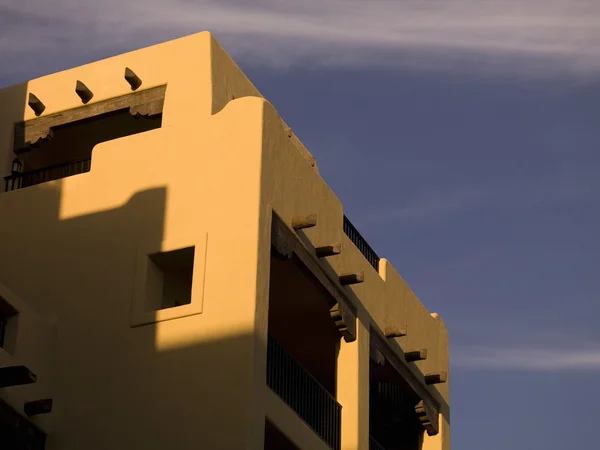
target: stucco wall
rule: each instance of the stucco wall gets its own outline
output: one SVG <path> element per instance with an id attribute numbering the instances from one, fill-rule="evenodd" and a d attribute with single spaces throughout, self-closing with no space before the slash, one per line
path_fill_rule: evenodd
<path id="1" fill-rule="evenodd" d="M 257 267 L 262 101 L 252 96 L 234 101 L 212 116 L 210 37 L 207 33 L 31 81 L 27 87 L 48 105 L 45 114 L 82 105 L 74 91 L 75 80 L 80 79 L 95 93 L 93 102 L 128 93 L 129 87 L 122 77 L 125 66 L 133 68 L 147 87 L 168 83 L 161 129 L 96 145 L 93 151 L 91 172 L 0 195 L 0 217 L 0 237 L 0 280 L 38 315 L 55 318 L 56 347 L 50 364 L 42 364 L 40 358 L 19 345 L 16 357 L 5 357 L 7 365 L 23 357 L 36 372 L 44 392 L 34 392 L 29 387 L 11 388 L 11 404 L 21 411 L 24 400 L 49 397 L 55 399 L 52 415 L 32 419 L 49 433 L 48 449 L 105 448 L 170 448 L 176 435 L 178 448 L 197 448 L 200 442 L 208 448 L 261 448 L 264 414 L 253 393 L 264 388 L 264 352 L 257 355 L 254 329 L 257 318 L 256 297 L 267 297 L 257 292 Z M 205 267 L 197 263 L 196 271 L 205 271 L 203 288 L 194 293 L 204 305 L 202 314 L 131 328 L 137 260 L 140 251 L 175 245 L 196 245 L 206 241 Z M 43 346 L 45 341 L 34 328 L 22 326 L 22 339 Z M 3 109 L 3 136 L 19 114 Z M 11 160 L 10 143 L 3 142 L 2 161 Z M 2 98 L 16 97 L 11 93 L 23 88 L 16 87 L 2 92 Z M 237 433 L 224 433 L 221 424 L 228 424 Z"/>
<path id="2" fill-rule="evenodd" d="M 122 76 L 128 66 L 144 81 L 141 89 L 167 84 L 161 129 L 98 144 L 93 151 L 91 172 L 0 195 L 0 223 L 0 281 L 20 298 L 56 337 L 56 347 L 40 356 L 19 355 L 39 371 L 40 385 L 56 400 L 52 420 L 33 418 L 50 433 L 49 449 L 100 448 L 119 447 L 171 448 L 173 433 L 178 435 L 178 448 L 246 448 L 261 449 L 264 418 L 270 403 L 265 400 L 264 354 L 267 326 L 271 211 L 289 221 L 291 217 L 317 213 L 319 225 L 298 233 L 309 248 L 341 242 L 342 254 L 321 261 L 333 278 L 339 273 L 365 271 L 365 282 L 348 288 L 359 307 L 360 339 L 344 348 L 338 371 L 368 363 L 368 331 L 371 321 L 383 330 L 388 325 L 408 325 L 408 336 L 396 340 L 399 350 L 428 349 L 428 360 L 413 364 L 414 373 L 447 370 L 447 334 L 440 318 L 431 316 L 387 260 L 382 260 L 378 274 L 343 232 L 343 205 L 318 173 L 310 155 L 279 116 L 208 33 L 201 33 L 44 77 L 0 91 L 0 173 L 8 174 L 12 157 L 12 128 L 15 122 L 36 117 L 25 104 L 30 91 L 46 104 L 44 115 L 82 106 L 74 90 L 76 80 L 82 80 L 94 93 L 93 103 L 132 92 Z M 141 251 L 201 243 L 206 243 L 205 260 L 196 259 L 204 273 L 195 280 L 194 301 L 201 301 L 201 314 L 132 328 L 132 305 L 136 300 L 136 269 Z M 365 372 L 347 371 L 354 377 L 337 384 L 363 387 L 343 392 L 346 425 L 364 426 L 368 421 Z M 449 448 L 449 429 L 443 425 L 441 435 L 424 443 L 427 449 Z M 367 438 L 346 431 L 346 448 L 363 448 Z M 20 396 L 8 399 L 19 409 L 24 399 L 41 395 L 22 387 Z M 448 404 L 448 383 L 432 389 L 442 403 Z M 46 341 L 30 328 L 22 328 L 23 340 Z M 144 430 L 142 446 L 130 429 Z M 223 433 L 223 422 L 242 433 Z M 68 440 L 56 440 L 51 436 L 69 436 Z"/>

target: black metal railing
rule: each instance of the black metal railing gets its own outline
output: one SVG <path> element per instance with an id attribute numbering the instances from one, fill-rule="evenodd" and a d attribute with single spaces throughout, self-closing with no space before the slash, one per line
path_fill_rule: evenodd
<path id="1" fill-rule="evenodd" d="M 267 361 L 267 385 L 303 419 L 333 450 L 340 450 L 341 418 L 341 406 L 331 394 L 275 339 L 270 334 L 268 338 Z"/>
<path id="2" fill-rule="evenodd" d="M 384 382 L 375 382 L 370 382 L 370 396 L 377 401 L 382 402 L 395 407 L 398 407 L 402 405 L 406 398 L 406 394 L 403 388 L 398 383 Z"/>
<path id="3" fill-rule="evenodd" d="M 371 436 L 369 436 L 369 450 L 385 450 L 383 446 L 375 439 Z"/>
<path id="4" fill-rule="evenodd" d="M 25 172 L 13 174 L 5 177 L 5 192 L 11 191 L 39 184 L 46 182 L 60 179 L 90 171 L 91 163 L 91 158 L 76 160 L 50 166 Z"/>
<path id="5" fill-rule="evenodd" d="M 378 271 L 380 258 L 346 216 L 344 216 L 343 228 L 345 233 L 364 256 L 371 265 Z"/>

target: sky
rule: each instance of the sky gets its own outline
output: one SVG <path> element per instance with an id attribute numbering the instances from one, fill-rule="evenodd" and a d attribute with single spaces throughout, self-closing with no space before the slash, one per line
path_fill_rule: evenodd
<path id="1" fill-rule="evenodd" d="M 600 364 L 600 286 L 597 274 L 600 267 L 600 209 L 600 2 L 579 0 L 369 0 L 234 0 L 212 1 L 186 0 L 102 0 L 0 0 L 0 87 L 199 31 L 211 30 L 267 99 L 272 102 L 317 160 L 322 175 L 343 202 L 346 213 L 381 257 L 389 259 L 429 310 L 444 317 L 451 339 L 451 420 L 453 448 L 464 450 L 556 450 L 597 447 Z"/>

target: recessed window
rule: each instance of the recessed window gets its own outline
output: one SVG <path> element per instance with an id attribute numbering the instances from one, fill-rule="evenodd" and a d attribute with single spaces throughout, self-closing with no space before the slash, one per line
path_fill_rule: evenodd
<path id="1" fill-rule="evenodd" d="M 18 312 L 18 311 L 0 296 L 0 347 L 9 353 L 14 355 L 16 344 Z"/>
<path id="2" fill-rule="evenodd" d="M 193 234 L 186 236 L 179 235 L 176 239 L 170 239 L 164 240 L 159 243 L 141 243 L 136 250 L 136 263 L 131 315 L 131 327 L 137 327 L 195 315 L 203 313 L 204 284 L 207 253 L 207 233 L 195 230 Z"/>
<path id="3" fill-rule="evenodd" d="M 190 304 L 192 297 L 192 283 L 194 268 L 194 258 L 195 248 L 192 246 L 171 251 L 156 253 L 149 255 L 147 279 L 146 311 L 156 311 Z"/>
<path id="4" fill-rule="evenodd" d="M 165 91 L 165 85 L 149 89 L 22 122 L 15 125 L 14 150 L 19 159 L 20 167 L 6 177 L 5 191 L 10 191 L 89 172 L 91 168 L 92 151 L 97 144 L 160 128 L 162 124 L 162 113 Z"/>

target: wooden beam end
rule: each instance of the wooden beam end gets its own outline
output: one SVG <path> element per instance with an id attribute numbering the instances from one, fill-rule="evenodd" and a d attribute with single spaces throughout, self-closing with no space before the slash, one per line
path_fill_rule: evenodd
<path id="1" fill-rule="evenodd" d="M 82 103 L 86 104 L 92 99 L 94 94 L 93 93 L 82 81 L 78 80 L 77 79 L 75 91 L 82 101 Z"/>
<path id="2" fill-rule="evenodd" d="M 426 385 L 430 385 L 439 384 L 447 382 L 447 378 L 448 374 L 446 371 L 439 371 L 441 372 L 425 374 L 424 376 Z"/>
<path id="3" fill-rule="evenodd" d="M 28 105 L 34 112 L 36 116 L 40 116 L 44 111 L 47 107 L 42 103 L 40 99 L 32 93 L 29 93 L 28 100 Z"/>
<path id="4" fill-rule="evenodd" d="M 344 285 L 349 285 L 363 283 L 364 281 L 364 271 L 363 273 L 362 271 L 357 273 L 343 274 L 339 276 L 339 280 L 341 285 L 346 286 Z"/>
<path id="5" fill-rule="evenodd" d="M 407 326 L 405 325 L 400 325 L 396 326 L 386 326 L 385 331 L 385 336 L 388 338 L 394 338 L 403 337 L 407 335 Z"/>
<path id="6" fill-rule="evenodd" d="M 4 388 L 9 387 L 34 383 L 38 380 L 35 374 L 29 370 L 26 366 L 21 365 L 19 366 L 12 366 L 4 367 L 0 368 L 0 388 Z"/>
<path id="7" fill-rule="evenodd" d="M 341 253 L 341 243 L 338 242 L 331 245 L 324 246 L 318 247 L 315 249 L 317 257 L 321 258 L 326 257 L 338 255 Z"/>
<path id="8" fill-rule="evenodd" d="M 317 214 L 311 214 L 306 216 L 296 216 L 292 217 L 291 221 L 291 225 L 294 230 L 315 227 L 317 224 Z"/>
<path id="9" fill-rule="evenodd" d="M 53 400 L 51 399 L 40 399 L 42 400 L 29 401 L 24 404 L 24 411 L 27 416 L 30 417 L 41 414 L 47 414 L 52 412 Z"/>
<path id="10" fill-rule="evenodd" d="M 134 91 L 139 88 L 142 84 L 142 80 L 136 75 L 134 71 L 127 67 L 126 66 L 124 78 L 128 82 L 130 86 L 132 91 Z"/>
<path id="11" fill-rule="evenodd" d="M 418 349 L 420 350 L 409 351 L 405 352 L 405 358 L 407 362 L 411 362 L 425 360 L 427 357 L 427 349 Z"/>

